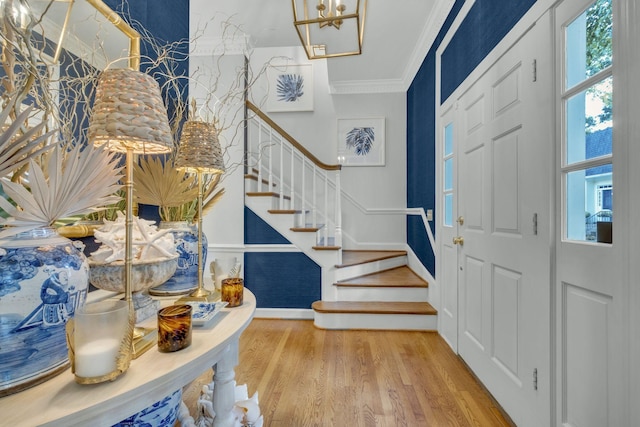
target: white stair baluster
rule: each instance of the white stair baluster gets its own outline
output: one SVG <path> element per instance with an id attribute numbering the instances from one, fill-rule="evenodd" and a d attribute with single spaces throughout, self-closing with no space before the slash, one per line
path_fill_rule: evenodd
<path id="1" fill-rule="evenodd" d="M 284 147 L 284 143 L 281 137 L 278 138 L 279 144 L 279 191 L 280 209 L 285 209 L 284 188 L 284 152 L 283 154 Z"/>
<path id="2" fill-rule="evenodd" d="M 324 215 L 325 221 L 323 233 L 324 235 L 324 246 L 329 246 L 328 242 L 329 236 L 329 215 L 328 194 L 329 190 L 328 181 L 328 177 L 326 169 L 324 172 Z"/>
<path id="3" fill-rule="evenodd" d="M 295 170 L 294 166 L 295 162 L 295 151 L 293 147 L 289 147 L 291 148 L 291 155 L 290 178 L 290 199 L 291 209 L 295 209 L 295 176 L 294 172 Z"/>
<path id="4" fill-rule="evenodd" d="M 307 200 L 306 197 L 306 158 L 303 154 L 302 159 L 302 164 L 301 171 L 302 175 L 301 180 L 301 200 L 302 208 L 301 216 L 302 222 L 301 227 L 306 227 Z"/>
<path id="5" fill-rule="evenodd" d="M 316 228 L 318 226 L 317 217 L 318 204 L 317 199 L 318 196 L 316 183 L 317 179 L 316 175 L 317 173 L 317 166 L 313 163 L 311 168 L 312 174 L 312 193 L 311 200 L 313 201 L 312 210 L 313 208 L 312 219 L 312 227 Z"/>
<path id="6" fill-rule="evenodd" d="M 258 157 L 256 166 L 258 171 L 258 191 L 260 192 L 262 191 L 263 179 L 262 157 L 263 141 L 263 127 L 262 122 L 259 118 L 257 121 L 258 129 L 258 140 L 257 155 Z"/>
<path id="7" fill-rule="evenodd" d="M 335 204 L 335 226 L 334 245 L 340 248 L 338 251 L 338 264 L 342 264 L 342 231 L 341 208 L 341 197 L 340 170 L 337 170 L 335 178 L 336 195 Z"/>
<path id="8" fill-rule="evenodd" d="M 269 132 L 268 157 L 268 192 L 271 192 L 273 188 L 273 135 L 273 131 L 271 127 L 269 127 Z"/>

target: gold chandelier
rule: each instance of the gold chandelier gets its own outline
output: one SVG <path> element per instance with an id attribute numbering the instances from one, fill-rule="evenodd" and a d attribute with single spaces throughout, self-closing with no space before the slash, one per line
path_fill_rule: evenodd
<path id="1" fill-rule="evenodd" d="M 292 0 L 294 19 L 294 25 L 308 58 L 313 59 L 329 58 L 362 54 L 362 46 L 367 0 Z"/>

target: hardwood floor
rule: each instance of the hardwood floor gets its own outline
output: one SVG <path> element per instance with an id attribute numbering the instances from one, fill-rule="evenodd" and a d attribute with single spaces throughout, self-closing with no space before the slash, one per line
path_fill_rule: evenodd
<path id="1" fill-rule="evenodd" d="M 312 321 L 303 320 L 254 319 L 240 339 L 240 361 L 236 371 L 237 384 L 247 384 L 251 396 L 257 389 L 265 427 L 327 427 L 470 426 L 512 426 L 487 393 L 437 333 L 384 331 L 322 330 L 314 327 Z"/>

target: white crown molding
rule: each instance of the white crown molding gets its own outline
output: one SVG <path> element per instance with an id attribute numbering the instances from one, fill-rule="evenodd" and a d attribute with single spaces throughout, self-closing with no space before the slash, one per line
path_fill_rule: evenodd
<path id="1" fill-rule="evenodd" d="M 244 35 L 231 38 L 211 37 L 199 37 L 191 42 L 191 47 L 190 56 L 194 56 L 229 55 L 244 55 L 252 49 L 253 44 L 249 35 L 243 34 Z"/>
<path id="2" fill-rule="evenodd" d="M 329 90 L 331 94 L 353 94 L 406 92 L 410 86 L 414 78 L 436 38 L 441 28 L 448 16 L 456 0 L 438 0 L 435 5 L 433 12 L 425 25 L 421 34 L 410 57 L 401 79 L 373 80 L 351 81 L 339 81 L 331 82 Z"/>
<path id="3" fill-rule="evenodd" d="M 415 76 L 422 64 L 425 58 L 433 44 L 440 30 L 444 24 L 456 0 L 441 0 L 436 2 L 433 12 L 428 20 L 408 62 L 403 75 L 404 91 L 408 90 Z"/>

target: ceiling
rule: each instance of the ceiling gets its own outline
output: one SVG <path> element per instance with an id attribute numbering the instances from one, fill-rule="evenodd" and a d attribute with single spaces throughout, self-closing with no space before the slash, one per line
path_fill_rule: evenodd
<path id="1" fill-rule="evenodd" d="M 334 93 L 353 93 L 406 91 L 446 17 L 454 0 L 416 0 L 390 1 L 370 0 L 367 7 L 362 55 L 327 59 L 330 90 Z M 221 25 L 210 25 L 217 20 L 225 20 L 239 27 L 253 47 L 284 47 L 301 45 L 293 23 L 292 3 L 288 0 L 259 1 L 255 0 L 191 0 L 191 31 L 197 28 L 205 39 L 221 38 Z"/>

